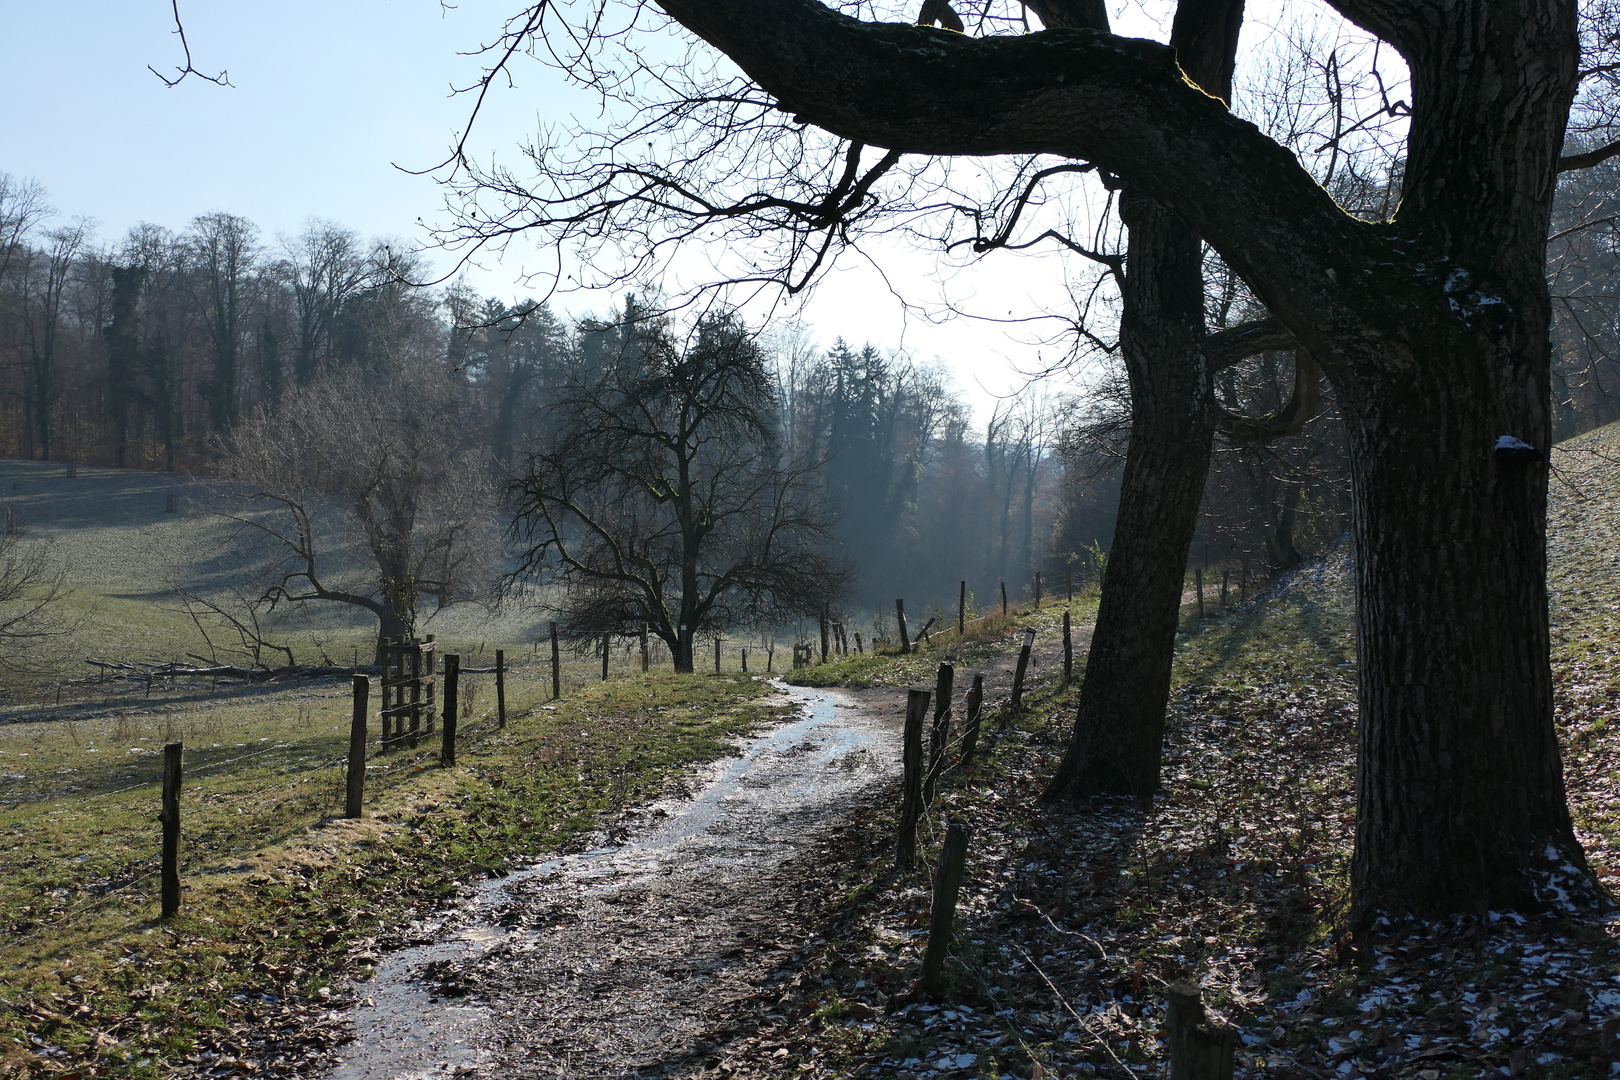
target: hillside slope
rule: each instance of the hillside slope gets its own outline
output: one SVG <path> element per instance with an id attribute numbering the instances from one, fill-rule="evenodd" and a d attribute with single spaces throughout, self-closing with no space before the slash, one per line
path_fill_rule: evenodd
<path id="1" fill-rule="evenodd" d="M 50 559 L 66 568 L 73 592 L 63 607 L 78 624 L 78 631 L 53 645 L 47 678 L 83 675 L 85 655 L 121 660 L 170 659 L 205 650 L 202 637 L 174 590 L 177 585 L 215 599 L 227 598 L 232 588 L 249 583 L 254 569 L 232 538 L 236 527 L 211 511 L 228 508 L 209 484 L 187 476 L 80 466 L 71 480 L 61 464 L 0 460 L 0 508 L 15 511 L 22 525 L 21 544 L 43 547 Z M 324 654 L 345 662 L 375 636 L 375 619 L 357 608 L 328 604 L 278 612 L 264 623 L 270 635 L 295 647 L 301 661 L 319 661 Z M 512 605 L 499 617 L 471 604 L 453 607 L 428 622 L 424 632 L 507 644 L 535 640 L 537 612 L 529 605 Z M 329 530 L 323 571 L 331 576 L 353 568 L 334 547 Z"/>

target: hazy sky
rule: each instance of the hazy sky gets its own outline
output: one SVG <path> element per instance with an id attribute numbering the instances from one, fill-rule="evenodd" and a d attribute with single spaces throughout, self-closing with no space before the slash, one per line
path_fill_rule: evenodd
<path id="1" fill-rule="evenodd" d="M 197 68 L 210 72 L 228 68 L 232 89 L 193 79 L 169 90 L 145 66 L 170 73 L 183 56 L 166 0 L 115 0 L 38 4 L 6 0 L 0 23 L 0 96 L 13 103 L 0 129 L 0 171 L 40 180 L 61 213 L 93 217 L 108 242 L 143 220 L 180 230 L 197 214 L 223 209 L 258 224 L 269 242 L 313 217 L 335 220 L 366 235 L 425 240 L 423 225 L 447 221 L 441 192 L 431 179 L 402 172 L 437 164 L 466 120 L 471 100 L 449 92 L 477 80 L 480 58 L 461 55 L 492 39 L 522 0 L 463 0 L 452 8 L 431 0 L 284 0 L 270 5 L 229 0 L 184 0 L 181 7 Z M 988 400 L 979 387 L 1001 391 L 1017 380 L 1013 366 L 1036 367 L 1035 334 L 959 317 L 939 324 L 903 312 L 882 276 L 860 259 L 848 259 L 799 313 L 825 345 L 836 335 L 943 359 L 981 412 Z M 494 93 L 477 127 L 477 154 L 514 156 L 514 148 L 541 124 L 561 122 L 588 101 L 564 89 L 554 74 L 531 63 L 516 67 L 518 86 Z M 980 313 L 1021 316 L 1066 305 L 1059 260 L 1008 256 L 954 278 L 951 296 Z M 938 300 L 934 256 L 881 248 L 875 253 L 889 280 L 918 302 Z M 532 249 L 514 248 L 503 264 L 487 266 L 470 277 L 479 291 L 508 299 L 523 295 L 522 266 L 538 264 Z M 607 309 L 612 298 L 573 296 L 555 302 L 568 313 Z"/>

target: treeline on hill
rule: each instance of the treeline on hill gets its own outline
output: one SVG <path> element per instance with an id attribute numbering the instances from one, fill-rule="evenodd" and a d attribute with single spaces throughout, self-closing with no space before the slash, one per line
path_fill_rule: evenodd
<path id="1" fill-rule="evenodd" d="M 645 316 L 631 302 L 604 318 L 566 322 L 543 304 L 480 297 L 461 285 L 438 291 L 411 286 L 421 268 L 409 253 L 331 222 L 311 221 L 298 236 L 267 241 L 251 221 L 225 212 L 200 215 L 182 232 L 143 224 L 112 244 L 98 241 L 88 221 L 59 219 L 37 185 L 0 174 L 0 446 L 0 453 L 23 459 L 216 473 L 229 436 L 257 414 L 272 414 L 299 392 L 337 378 L 388 381 L 439 368 L 459 384 L 460 434 L 499 479 L 519 472 L 557 375 L 574 359 L 606 358 L 622 347 L 628 325 Z M 861 571 L 861 589 L 873 596 L 951 594 L 964 576 L 982 596 L 1001 579 L 1025 583 L 1050 552 L 1064 469 L 1053 445 L 1053 413 L 1029 393 L 1008 398 L 980 431 L 940 370 L 871 346 L 818 348 L 797 332 L 765 334 L 777 383 L 782 441 L 788 452 L 823 460 L 818 476 L 835 514 L 835 534 Z M 1107 540 L 1100 525 L 1084 541 Z"/>
<path id="2" fill-rule="evenodd" d="M 499 476 L 519 467 L 554 374 L 566 358 L 616 351 L 633 306 L 570 325 L 542 304 L 480 297 L 462 285 L 437 292 L 409 285 L 421 268 L 411 253 L 330 222 L 312 221 L 296 236 L 267 241 L 251 221 L 228 213 L 201 214 L 182 232 L 143 223 L 114 243 L 99 241 L 88 221 L 57 216 L 38 185 L 0 175 L 0 453 L 19 458 L 210 473 L 224 435 L 257 411 L 273 412 L 290 390 L 342 372 L 380 379 L 419 364 L 441 365 L 464 385 L 474 421 L 462 434 Z M 1003 579 L 1017 596 L 1041 570 L 1053 587 L 1093 583 L 1109 540 L 1131 407 L 1122 379 L 1112 372 L 1083 394 L 1060 395 L 1037 383 L 999 400 L 981 427 L 941 369 L 869 345 L 814 346 L 801 327 L 766 332 L 779 394 L 782 443 L 791 454 L 823 461 L 818 477 L 835 515 L 835 534 L 859 569 L 857 595 L 872 604 L 900 595 L 948 604 L 962 579 L 983 605 Z M 1330 386 L 1318 415 L 1298 434 L 1260 444 L 1222 440 L 1213 464 L 1192 562 L 1275 571 L 1334 541 L 1349 521 L 1348 468 Z M 1610 163 L 1566 178 L 1559 197 L 1548 269 L 1556 297 L 1554 401 L 1560 438 L 1618 418 L 1620 308 L 1615 271 L 1620 252 L 1614 229 L 1586 227 L 1620 186 L 1620 170 Z M 1228 409 L 1266 416 L 1282 406 L 1292 382 L 1292 359 L 1271 353 L 1221 376 L 1216 390 Z"/>

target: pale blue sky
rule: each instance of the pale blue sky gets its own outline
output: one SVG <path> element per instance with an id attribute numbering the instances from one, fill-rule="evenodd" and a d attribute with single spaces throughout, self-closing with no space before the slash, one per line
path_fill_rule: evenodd
<path id="1" fill-rule="evenodd" d="M 369 236 L 425 237 L 418 222 L 444 222 L 441 192 L 429 178 L 408 175 L 394 166 L 422 169 L 440 162 L 469 113 L 470 99 L 448 93 L 478 78 L 480 58 L 460 55 L 493 38 L 520 1 L 462 0 L 452 9 L 432 0 L 286 0 L 252 5 L 235 0 L 184 0 L 182 10 L 195 63 L 203 71 L 229 70 L 233 89 L 193 79 L 169 90 L 145 66 L 169 72 L 183 57 L 166 0 L 86 0 L 76 3 L 0 2 L 0 94 L 9 104 L 0 123 L 0 170 L 39 180 L 61 213 L 95 218 L 109 243 L 142 220 L 181 230 L 197 214 L 224 209 L 258 223 L 266 241 L 295 232 L 310 216 L 335 220 Z M 981 388 L 999 390 L 1018 380 L 1012 366 L 1036 367 L 1036 347 L 1012 339 L 1005 328 L 959 317 L 940 326 L 904 312 L 875 270 L 851 259 L 828 279 L 801 314 L 825 345 L 837 334 L 887 347 L 905 346 L 922 361 L 940 356 L 982 413 L 987 399 Z M 475 153 L 515 159 L 516 146 L 541 123 L 560 123 L 590 99 L 565 89 L 554 74 L 531 63 L 516 66 L 517 88 L 493 94 L 476 130 Z M 1057 260 L 1008 257 L 953 277 L 951 297 L 970 309 L 1000 316 L 1067 307 Z M 876 258 L 913 301 L 937 302 L 934 255 L 880 247 Z M 521 246 L 471 279 L 481 291 L 511 299 L 525 291 L 518 274 L 534 254 Z M 609 307 L 610 297 L 559 297 L 558 307 L 573 313 Z"/>

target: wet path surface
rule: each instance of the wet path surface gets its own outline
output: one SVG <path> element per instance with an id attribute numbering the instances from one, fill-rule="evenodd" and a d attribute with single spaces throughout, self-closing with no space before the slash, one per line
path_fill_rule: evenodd
<path id="1" fill-rule="evenodd" d="M 847 692 L 785 688 L 805 706 L 801 718 L 744 744 L 739 757 L 717 763 L 694 798 L 656 803 L 642 811 L 626 842 L 552 860 L 481 886 L 470 900 L 419 931 L 427 944 L 390 956 L 360 993 L 371 1001 L 352 1013 L 356 1034 L 329 1080 L 403 1080 L 460 1075 L 618 1077 L 665 1075 L 702 1060 L 728 1032 L 718 1029 L 732 1004 L 793 973 L 795 949 L 811 931 L 815 890 L 805 888 L 817 842 L 840 827 L 838 811 L 897 776 L 899 768 L 899 692 L 868 695 L 860 704 Z"/>

